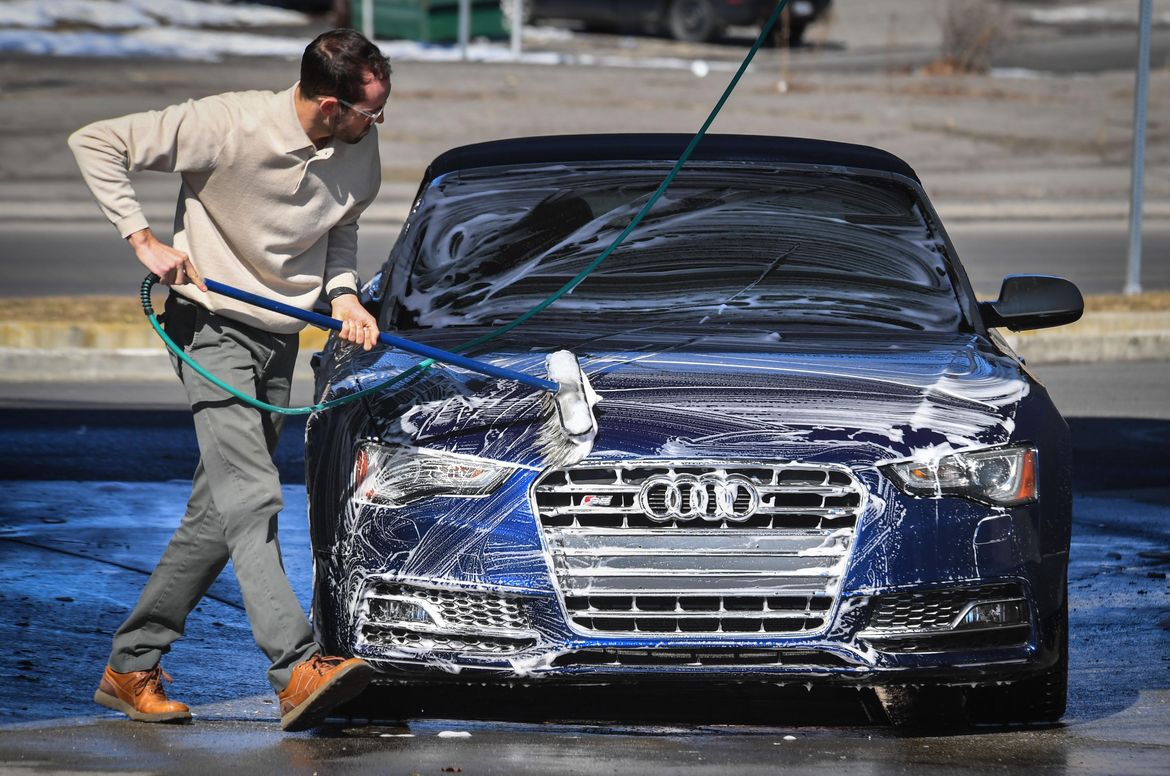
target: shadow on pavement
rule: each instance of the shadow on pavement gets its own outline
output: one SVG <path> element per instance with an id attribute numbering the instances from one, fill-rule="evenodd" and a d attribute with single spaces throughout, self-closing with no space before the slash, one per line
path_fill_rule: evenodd
<path id="1" fill-rule="evenodd" d="M 501 687 L 463 686 L 444 682 L 427 686 L 403 685 L 377 687 L 339 712 L 357 723 L 426 719 L 492 720 L 525 723 L 653 725 L 711 725 L 716 719 L 720 725 L 853 726 L 886 723 L 871 690 L 851 687 L 836 688 L 739 684 L 717 685 L 641 684 L 625 686 L 572 686 L 562 685 Z"/>

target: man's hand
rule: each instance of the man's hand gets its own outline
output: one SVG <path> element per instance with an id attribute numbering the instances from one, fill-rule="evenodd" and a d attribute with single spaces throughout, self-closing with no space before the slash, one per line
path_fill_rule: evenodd
<path id="1" fill-rule="evenodd" d="M 130 234 L 127 238 L 139 261 L 154 274 L 160 277 L 162 285 L 181 285 L 191 282 L 198 286 L 202 291 L 207 292 L 205 283 L 189 257 L 184 253 L 158 240 L 148 228 Z"/>
<path id="2" fill-rule="evenodd" d="M 342 327 L 340 331 L 340 338 L 345 341 L 360 345 L 367 351 L 371 350 L 378 339 L 378 331 L 375 318 L 364 308 L 360 302 L 359 297 L 353 294 L 345 294 L 334 299 L 331 303 L 332 317 L 342 321 Z"/>

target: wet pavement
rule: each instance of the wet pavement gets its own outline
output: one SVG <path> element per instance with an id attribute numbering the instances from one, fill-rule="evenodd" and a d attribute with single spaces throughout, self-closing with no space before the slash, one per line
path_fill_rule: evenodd
<path id="1" fill-rule="evenodd" d="M 260 773 L 689 773 L 840 772 L 1167 773 L 1170 756 L 1170 443 L 1170 418 L 1072 417 L 1079 482 L 1070 573 L 1071 663 L 1069 710 L 1061 726 L 900 733 L 877 722 L 870 694 L 849 689 L 648 687 L 629 692 L 605 688 L 394 688 L 378 695 L 359 719 L 340 719 L 310 734 L 283 735 L 264 675 L 265 660 L 254 647 L 230 566 L 189 621 L 187 633 L 164 663 L 176 680 L 171 693 L 192 705 L 196 722 L 187 726 L 150 726 L 129 722 L 92 704 L 91 694 L 115 630 L 163 548 L 186 498 L 194 444 L 183 412 L 0 409 L 0 637 L 14 652 L 8 681 L 0 683 L 0 770 L 7 772 L 75 771 L 204 772 L 214 769 Z M 303 481 L 294 423 L 279 455 L 287 484 L 280 533 L 289 576 L 307 606 L 311 575 Z"/>

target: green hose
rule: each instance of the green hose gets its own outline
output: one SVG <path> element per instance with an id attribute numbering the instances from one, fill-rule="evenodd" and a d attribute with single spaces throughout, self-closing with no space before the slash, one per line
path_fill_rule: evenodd
<path id="1" fill-rule="evenodd" d="M 667 190 L 703 138 L 733 92 L 757 53 L 774 28 L 789 0 L 780 0 L 743 61 L 707 118 L 663 181 L 627 226 L 597 258 L 550 296 L 520 316 L 490 333 L 452 348 L 457 353 L 472 349 L 495 339 L 523 324 L 571 291 L 582 282 L 616 250 L 642 221 Z M 211 383 L 248 404 L 261 410 L 288 415 L 310 414 L 346 404 L 369 394 L 382 391 L 401 381 L 423 372 L 436 362 L 432 359 L 426 359 L 388 380 L 333 400 L 310 406 L 291 408 L 273 405 L 246 394 L 227 384 L 203 368 L 170 339 L 157 320 L 150 298 L 151 288 L 159 279 L 152 275 L 144 279 L 141 290 L 142 304 L 152 326 L 171 352 Z"/>
<path id="2" fill-rule="evenodd" d="M 192 358 L 169 337 L 157 319 L 150 297 L 151 289 L 159 279 L 157 275 L 150 274 L 143 282 L 141 288 L 141 297 L 144 309 L 153 328 L 172 353 L 210 383 L 258 409 L 285 415 L 300 415 L 333 408 L 350 402 L 369 394 L 383 390 L 394 384 L 414 375 L 422 372 L 434 363 L 434 359 L 426 359 L 390 379 L 369 387 L 330 401 L 305 407 L 282 407 L 268 403 L 247 394 L 226 383 L 206 369 Z"/>

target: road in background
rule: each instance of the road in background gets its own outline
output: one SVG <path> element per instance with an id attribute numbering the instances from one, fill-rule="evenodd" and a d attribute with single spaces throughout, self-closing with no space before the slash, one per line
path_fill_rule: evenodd
<path id="1" fill-rule="evenodd" d="M 146 271 L 110 225 L 88 221 L 80 223 L 44 223 L 38 224 L 0 223 L 0 241 L 3 263 L 0 297 L 99 295 L 124 295 L 135 298 Z M 399 231 L 399 227 L 380 224 L 362 224 L 359 229 L 358 270 L 363 282 L 371 277 L 386 259 Z M 170 230 L 162 227 L 158 233 L 160 239 L 169 240 Z M 1166 240 L 1170 245 L 1170 225 Z"/>
<path id="2" fill-rule="evenodd" d="M 996 297 L 1002 278 L 1008 274 L 1031 273 L 1059 275 L 1075 282 L 1084 294 L 1116 294 L 1123 291 L 1128 232 L 1125 222 L 1002 221 L 947 224 L 952 240 L 979 296 Z M 145 272 L 110 226 L 98 223 L 33 225 L 0 223 L 0 245 L 5 256 L 0 296 L 7 297 L 101 294 L 135 296 Z M 1144 261 L 1143 286 L 1146 291 L 1170 289 L 1170 221 L 1148 221 L 1144 230 Z M 361 226 L 359 236 L 359 275 L 365 281 L 379 270 L 400 230 L 395 225 L 368 223 Z"/>

